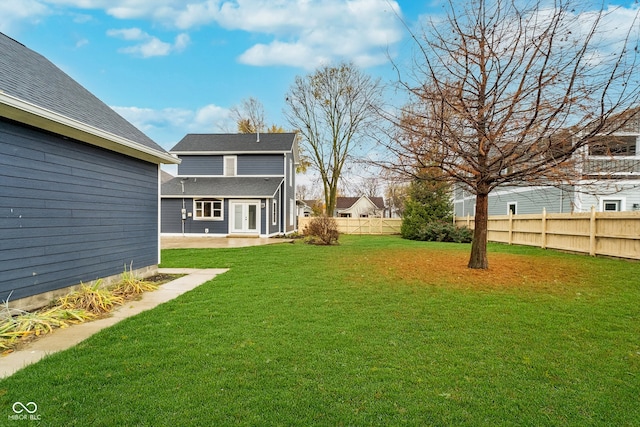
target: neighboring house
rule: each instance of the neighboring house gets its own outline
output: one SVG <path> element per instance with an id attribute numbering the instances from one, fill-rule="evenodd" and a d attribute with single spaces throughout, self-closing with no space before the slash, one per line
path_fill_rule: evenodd
<path id="1" fill-rule="evenodd" d="M 9 301 L 12 306 L 27 309 L 42 306 L 71 286 L 101 278 L 115 278 L 131 265 L 137 274 L 154 274 L 159 262 L 159 196 L 160 164 L 180 162 L 45 58 L 0 32 L 0 301 Z"/>
<path id="2" fill-rule="evenodd" d="M 321 200 L 315 199 L 309 199 L 305 200 L 297 200 L 298 216 L 305 217 L 309 217 L 321 214 L 324 210 L 323 203 Z"/>
<path id="3" fill-rule="evenodd" d="M 188 134 L 170 151 L 182 160 L 178 168 L 177 176 L 162 184 L 162 199 L 161 230 L 163 234 L 181 234 L 227 236 L 257 236 L 266 237 L 296 232 L 295 170 L 299 160 L 295 133 L 256 134 Z"/>
<path id="4" fill-rule="evenodd" d="M 350 217 L 354 218 L 361 217 L 384 217 L 385 209 L 384 201 L 382 197 L 372 197 L 363 196 L 359 197 L 337 197 L 336 202 L 335 217 Z"/>
<path id="5" fill-rule="evenodd" d="M 297 211 L 297 216 L 300 217 L 309 217 L 313 216 L 313 205 L 314 201 L 312 200 L 298 200 L 296 201 Z"/>
<path id="6" fill-rule="evenodd" d="M 621 130 L 612 135 L 598 137 L 576 154 L 576 179 L 574 183 L 557 186 L 499 187 L 489 195 L 489 215 L 542 213 L 543 207 L 549 213 L 587 212 L 593 207 L 598 211 L 640 211 L 640 108 Z M 475 212 L 475 196 L 457 186 L 454 192 L 453 198 L 456 216 L 473 216 Z"/>

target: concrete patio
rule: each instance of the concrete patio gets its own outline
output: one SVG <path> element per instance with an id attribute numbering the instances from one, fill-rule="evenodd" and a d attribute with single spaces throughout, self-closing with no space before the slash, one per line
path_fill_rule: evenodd
<path id="1" fill-rule="evenodd" d="M 202 236 L 161 236 L 161 249 L 191 248 L 234 248 L 264 245 L 282 243 L 292 243 L 294 239 L 284 238 L 238 237 L 224 237 Z"/>

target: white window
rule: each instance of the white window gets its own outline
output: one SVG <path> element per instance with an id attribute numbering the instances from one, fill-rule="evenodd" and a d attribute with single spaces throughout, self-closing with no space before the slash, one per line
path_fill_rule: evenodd
<path id="1" fill-rule="evenodd" d="M 236 176 L 237 172 L 236 170 L 237 168 L 237 157 L 235 156 L 224 156 L 224 176 Z"/>
<path id="2" fill-rule="evenodd" d="M 274 199 L 272 201 L 272 224 L 275 225 L 277 224 L 277 217 L 278 219 L 277 210 L 277 201 L 278 200 Z"/>
<path id="3" fill-rule="evenodd" d="M 607 199 L 602 201 L 602 211 L 621 211 L 622 209 L 622 200 L 618 199 Z"/>
<path id="4" fill-rule="evenodd" d="M 508 204 L 508 212 L 506 213 L 510 214 L 508 213 L 515 215 L 517 214 L 517 202 L 511 202 L 509 203 Z"/>
<path id="5" fill-rule="evenodd" d="M 194 201 L 195 220 L 223 220 L 223 204 L 222 200 L 214 199 L 200 199 Z"/>
<path id="6" fill-rule="evenodd" d="M 294 172 L 293 163 L 293 158 L 291 158 L 289 164 L 289 186 L 292 187 L 293 185 L 293 176 Z"/>

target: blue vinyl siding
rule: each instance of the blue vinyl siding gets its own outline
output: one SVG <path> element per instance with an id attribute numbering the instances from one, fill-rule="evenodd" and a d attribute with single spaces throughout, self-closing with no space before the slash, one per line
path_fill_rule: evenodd
<path id="1" fill-rule="evenodd" d="M 283 154 L 278 154 L 274 155 L 237 155 L 237 175 L 247 175 L 252 176 L 263 175 L 267 176 L 272 175 L 282 176 L 284 174 L 283 167 Z"/>
<path id="2" fill-rule="evenodd" d="M 187 217 L 184 223 L 184 233 L 205 234 L 205 229 L 209 229 L 209 234 L 228 234 L 229 222 L 229 201 L 224 199 L 223 208 L 223 220 L 194 220 L 193 203 L 193 198 L 184 198 L 184 205 L 187 212 L 191 213 L 191 217 Z M 181 211 L 183 204 L 183 198 L 163 198 L 161 205 L 161 233 L 182 233 L 182 222 Z"/>
<path id="3" fill-rule="evenodd" d="M 178 174 L 182 176 L 223 176 L 223 156 L 219 155 L 210 155 L 206 156 L 202 155 L 179 155 L 182 161 L 178 168 Z"/>
<path id="4" fill-rule="evenodd" d="M 158 247 L 157 223 L 158 213 L 158 166 L 119 154 L 1 120 L 0 131 L 0 300 L 6 299 L 10 293 L 13 300 L 121 273 L 132 261 L 134 269 L 157 265 Z"/>
<path id="5" fill-rule="evenodd" d="M 280 176 L 284 175 L 283 154 L 277 154 L 275 155 L 236 155 L 237 163 L 236 167 L 238 176 L 271 176 L 275 175 Z M 203 155 L 199 156 L 193 155 L 181 155 L 182 162 L 178 167 L 178 174 L 181 176 L 223 176 L 223 162 L 224 156 L 220 155 Z"/>

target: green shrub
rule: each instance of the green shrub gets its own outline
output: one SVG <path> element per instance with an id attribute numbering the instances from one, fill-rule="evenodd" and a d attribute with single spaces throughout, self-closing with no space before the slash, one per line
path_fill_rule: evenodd
<path id="1" fill-rule="evenodd" d="M 404 221 L 402 228 L 402 237 L 410 240 L 429 241 L 444 242 L 467 243 L 471 243 L 473 235 L 469 228 L 465 227 L 458 228 L 453 224 L 440 221 L 433 221 L 428 223 L 415 226 L 416 227 L 405 227 Z"/>

